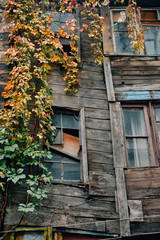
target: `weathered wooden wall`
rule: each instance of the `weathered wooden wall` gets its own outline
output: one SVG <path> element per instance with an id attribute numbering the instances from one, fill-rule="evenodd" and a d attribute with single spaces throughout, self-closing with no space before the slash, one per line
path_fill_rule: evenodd
<path id="1" fill-rule="evenodd" d="M 122 96 L 122 92 L 137 91 L 154 91 L 159 90 L 160 76 L 160 61 L 159 57 L 154 57 L 140 56 L 134 57 L 129 56 L 131 57 L 112 57 L 111 60 L 111 65 L 113 80 L 114 88 L 117 101 L 118 100 L 123 100 Z M 142 99 L 143 100 L 144 93 L 143 92 Z M 151 97 L 154 95 L 152 92 Z M 141 98 L 138 99 L 141 100 Z"/>
<path id="2" fill-rule="evenodd" d="M 89 186 L 73 184 L 67 185 L 54 182 L 52 185 L 48 186 L 49 191 L 47 199 L 43 201 L 43 206 L 40 210 L 37 216 L 31 214 L 27 217 L 25 226 L 44 226 L 59 227 L 64 226 L 70 229 L 75 229 L 80 230 L 115 234 L 119 234 L 119 227 L 118 214 L 116 210 L 115 195 L 116 186 L 112 155 L 111 133 L 109 112 L 106 91 L 104 75 L 102 67 L 98 67 L 93 63 L 94 59 L 92 54 L 90 52 L 90 41 L 86 32 L 82 32 L 81 35 L 81 63 L 79 67 L 79 73 L 80 85 L 79 92 L 74 96 L 69 96 L 64 93 L 65 83 L 62 78 L 63 76 L 63 71 L 57 66 L 54 67 L 49 77 L 50 86 L 53 90 L 54 106 L 59 107 L 67 107 L 77 109 L 84 107 L 85 114 L 85 118 L 87 142 L 87 149 L 89 173 Z M 5 225 L 12 225 L 17 223 L 20 217 L 20 213 L 17 210 L 18 203 L 22 201 L 25 203 L 26 198 L 23 187 L 17 186 L 19 187 L 13 187 L 5 220 Z M 4 57 L 0 66 L 2 91 L 7 81 L 8 69 L 4 64 Z M 3 41 L 7 41 L 7 34 L 0 35 L 3 36 Z M 24 224 L 25 218 L 22 224 Z"/>
<path id="3" fill-rule="evenodd" d="M 156 167 L 158 168 L 147 168 L 133 169 L 129 169 L 125 171 L 126 183 L 127 188 L 128 200 L 138 200 L 142 202 L 143 218 L 139 218 L 138 221 L 132 222 L 131 223 L 131 232 L 132 234 L 136 234 L 152 232 L 159 232 L 160 226 L 160 168 Z"/>

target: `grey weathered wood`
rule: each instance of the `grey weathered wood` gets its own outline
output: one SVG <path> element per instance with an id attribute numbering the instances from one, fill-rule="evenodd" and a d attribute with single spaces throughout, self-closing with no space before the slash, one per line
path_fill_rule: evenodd
<path id="1" fill-rule="evenodd" d="M 128 210 L 127 197 L 126 188 L 125 183 L 124 172 L 123 168 L 115 168 L 116 180 L 117 190 L 118 206 L 119 210 L 120 224 L 120 232 L 121 236 L 130 236 L 130 226 Z"/>
<path id="2" fill-rule="evenodd" d="M 121 109 L 119 101 L 114 103 L 110 103 L 109 105 L 110 109 L 111 125 L 112 141 L 113 146 L 113 150 L 114 166 L 117 167 L 122 167 L 122 168 L 126 167 L 125 153 L 124 144 L 123 128 L 122 124 L 121 113 Z"/>
<path id="3" fill-rule="evenodd" d="M 113 54 L 114 50 L 113 43 L 112 30 L 111 15 L 109 5 L 107 6 L 102 6 L 101 9 L 101 14 L 103 17 L 104 18 L 103 23 L 103 30 L 104 28 L 103 37 L 103 46 L 104 54 Z"/>
<path id="4" fill-rule="evenodd" d="M 123 169 L 126 165 L 125 159 L 124 140 L 122 127 L 121 112 L 120 103 L 118 102 L 114 102 L 116 103 L 111 103 L 109 104 L 110 108 L 111 124 L 112 142 L 113 146 L 113 155 L 115 170 L 116 179 L 117 191 L 117 196 L 119 213 L 120 221 L 120 230 L 121 236 L 129 236 L 130 234 L 130 228 L 128 210 L 127 202 L 127 198 L 125 182 L 124 173 L 124 169 Z"/>
<path id="5" fill-rule="evenodd" d="M 76 33 L 78 37 L 77 45 L 78 49 L 77 57 L 80 59 L 81 59 L 81 46 L 80 42 L 81 44 L 80 33 L 80 18 L 79 13 L 80 15 L 79 10 L 80 9 L 76 9 L 76 18 L 77 22 L 76 23 L 78 27 L 77 33 Z"/>
<path id="6" fill-rule="evenodd" d="M 85 117 L 84 108 L 82 108 L 80 112 L 81 120 L 81 129 L 82 145 L 82 167 L 83 177 L 83 181 L 86 185 L 88 182 L 88 168 L 87 153 L 86 139 L 85 124 Z"/>
<path id="7" fill-rule="evenodd" d="M 103 65 L 104 63 L 104 68 L 105 80 L 107 93 L 108 99 L 108 101 L 115 101 L 115 96 L 113 83 L 111 69 L 110 65 L 110 61 L 109 58 L 105 57 L 104 60 Z"/>

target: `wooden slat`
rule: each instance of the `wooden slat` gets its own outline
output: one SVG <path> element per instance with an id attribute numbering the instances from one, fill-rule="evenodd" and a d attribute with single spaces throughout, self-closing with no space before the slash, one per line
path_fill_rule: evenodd
<path id="1" fill-rule="evenodd" d="M 105 57 L 104 60 L 103 65 L 104 63 L 104 72 L 105 76 L 106 88 L 107 91 L 108 101 L 115 101 L 115 96 L 113 84 L 111 71 L 110 62 L 109 58 Z"/>
<path id="2" fill-rule="evenodd" d="M 119 101 L 114 103 L 110 103 L 110 109 L 112 137 L 113 151 L 113 155 L 115 170 L 116 177 L 117 193 L 118 205 L 120 221 L 120 230 L 121 236 L 128 236 L 130 235 L 130 231 L 129 216 L 128 211 L 127 198 L 125 182 L 124 173 L 124 169 L 123 169 L 126 165 L 125 158 L 124 143 L 124 139 L 122 129 L 121 110 Z"/>
<path id="3" fill-rule="evenodd" d="M 113 54 L 114 52 L 113 39 L 112 34 L 113 28 L 112 30 L 111 15 L 109 5 L 107 6 L 102 6 L 101 9 L 101 14 L 103 17 L 104 18 L 103 23 L 103 30 L 104 28 L 103 37 L 103 48 L 104 54 Z"/>
<path id="4" fill-rule="evenodd" d="M 159 100 L 160 98 L 160 91 L 124 91 L 126 92 L 121 92 L 118 94 L 116 94 L 116 99 L 120 101 L 125 101 L 142 100 Z"/>
<path id="5" fill-rule="evenodd" d="M 82 166 L 83 178 L 83 182 L 86 184 L 88 184 L 88 168 L 87 153 L 86 138 L 85 123 L 85 117 L 84 108 L 82 108 L 80 112 L 81 120 L 81 130 L 82 146 Z"/>

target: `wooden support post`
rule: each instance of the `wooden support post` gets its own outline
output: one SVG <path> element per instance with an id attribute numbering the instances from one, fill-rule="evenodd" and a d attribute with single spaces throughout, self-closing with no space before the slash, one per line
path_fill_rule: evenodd
<path id="1" fill-rule="evenodd" d="M 81 129 L 82 145 L 82 166 L 83 178 L 83 182 L 86 184 L 88 184 L 88 168 L 87 153 L 86 138 L 85 123 L 85 117 L 84 108 L 82 108 L 80 112 L 81 120 Z"/>
<path id="2" fill-rule="evenodd" d="M 113 54 L 114 53 L 113 36 L 113 32 L 112 34 L 113 28 L 111 20 L 111 15 L 109 6 L 102 6 L 101 9 L 101 14 L 104 20 L 103 21 L 103 30 L 104 28 L 103 35 L 103 50 L 105 55 L 109 54 Z"/>
<path id="3" fill-rule="evenodd" d="M 104 63 L 104 69 L 105 79 L 107 94 L 109 103 L 110 102 L 115 101 L 115 96 L 113 83 L 111 69 L 109 57 L 105 57 L 104 60 L 103 65 Z"/>
<path id="4" fill-rule="evenodd" d="M 124 143 L 123 132 L 121 114 L 121 109 L 120 104 L 119 102 L 109 103 L 110 108 L 111 126 L 112 137 L 113 151 L 113 155 L 115 171 L 116 178 L 117 192 L 118 207 L 120 220 L 120 232 L 121 236 L 125 237 L 126 236 L 130 236 L 130 224 L 128 210 L 126 187 L 124 173 L 124 169 L 126 166 L 125 156 Z"/>

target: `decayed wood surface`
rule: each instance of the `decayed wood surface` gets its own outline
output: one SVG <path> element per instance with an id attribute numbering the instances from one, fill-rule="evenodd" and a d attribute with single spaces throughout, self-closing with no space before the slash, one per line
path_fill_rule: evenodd
<path id="1" fill-rule="evenodd" d="M 159 90 L 160 74 L 160 60 L 159 62 L 158 58 L 156 62 L 155 57 L 150 57 L 150 61 L 148 61 L 148 58 L 135 58 L 129 57 L 131 58 L 123 58 L 115 59 L 115 58 L 111 60 L 111 65 L 115 95 L 119 95 L 120 92 L 125 91 L 132 91 Z"/>
<path id="2" fill-rule="evenodd" d="M 143 213 L 143 222 L 135 223 L 131 223 L 131 230 L 133 234 L 140 233 L 155 232 L 159 232 L 160 222 L 160 168 L 146 168 L 142 169 L 129 169 L 125 171 L 126 183 L 127 189 L 128 199 L 136 200 L 140 200 L 142 201 Z"/>
<path id="3" fill-rule="evenodd" d="M 130 227 L 128 210 L 127 201 L 127 196 L 125 183 L 124 172 L 124 167 L 126 167 L 125 157 L 124 144 L 121 115 L 121 107 L 119 102 L 109 103 L 110 109 L 111 123 L 113 150 L 113 159 L 114 163 L 116 180 L 117 194 L 118 209 L 119 213 L 120 221 L 120 230 L 121 236 L 130 236 Z"/>
<path id="4" fill-rule="evenodd" d="M 84 109 L 83 114 L 85 118 L 86 149 L 87 151 L 89 175 L 90 179 L 89 186 L 83 183 L 79 184 L 75 183 L 56 183 L 56 179 L 53 184 L 47 187 L 49 189 L 48 198 L 43 201 L 43 206 L 39 211 L 38 215 L 30 214 L 27 218 L 27 226 L 42 226 L 59 227 L 64 226 L 67 228 L 88 231 L 112 233 L 119 233 L 119 228 L 118 213 L 116 212 L 115 197 L 114 197 L 116 188 L 115 184 L 115 175 L 113 162 L 111 136 L 110 119 L 103 68 L 97 66 L 93 63 L 94 59 L 93 54 L 90 53 L 90 41 L 86 32 L 81 32 L 81 63 L 79 67 L 79 75 L 80 85 L 79 92 L 74 96 L 69 96 L 65 94 L 64 89 L 66 84 L 63 80 L 64 71 L 58 66 L 54 66 L 53 70 L 48 77 L 50 86 L 53 90 L 54 106 L 63 108 L 67 107 L 79 110 Z M 24 189 L 19 186 L 13 189 L 10 208 L 7 209 L 7 214 L 5 220 L 5 225 L 12 225 L 17 223 L 20 217 L 20 213 L 17 210 L 18 203 L 22 201 L 25 203 L 26 196 L 24 194 Z M 0 68 L 6 71 L 3 64 Z M 114 226 L 112 224 L 113 220 L 115 220 Z M 22 225 L 25 223 L 22 220 Z M 85 180 L 87 183 L 87 178 Z"/>

